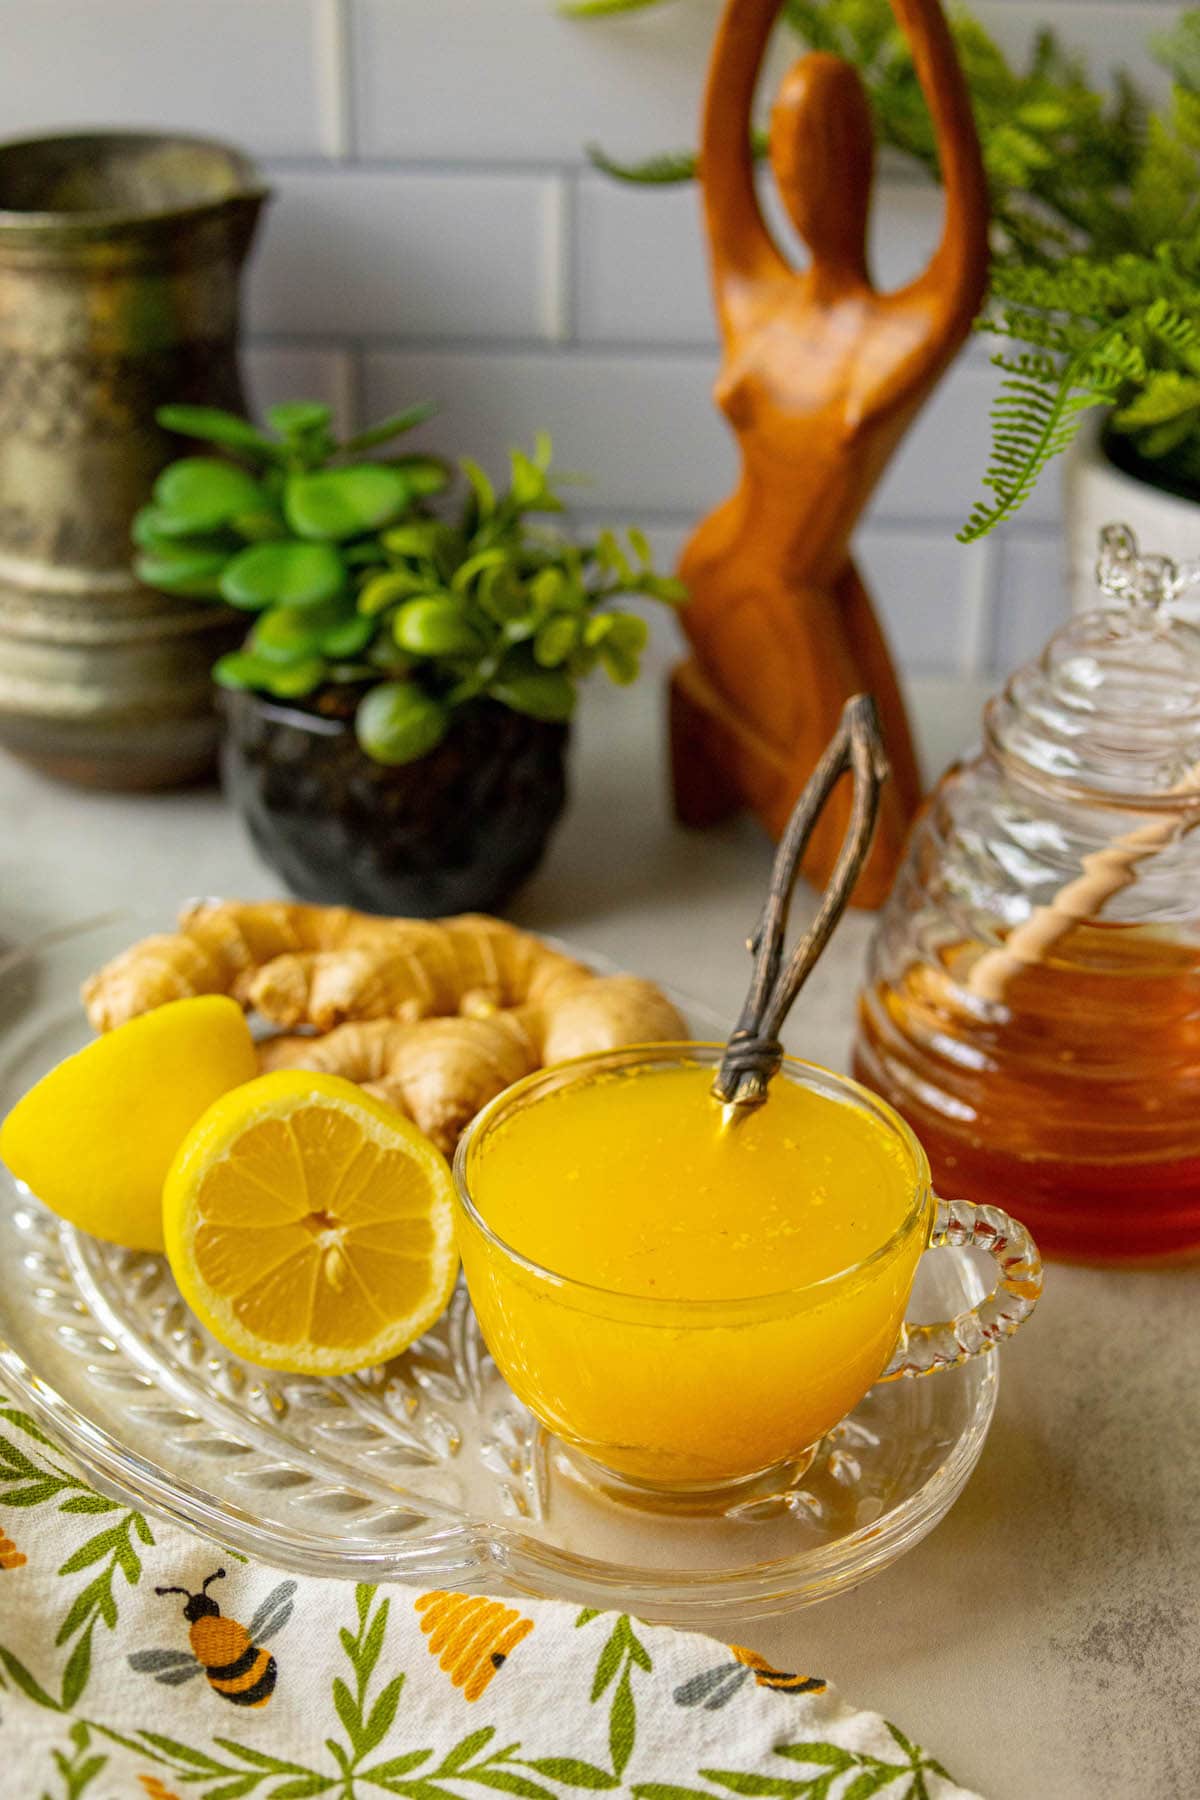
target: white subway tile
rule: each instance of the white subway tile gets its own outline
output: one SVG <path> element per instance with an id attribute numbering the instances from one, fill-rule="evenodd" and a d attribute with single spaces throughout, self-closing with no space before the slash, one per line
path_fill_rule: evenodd
<path id="1" fill-rule="evenodd" d="M 666 341 L 710 345 L 716 335 L 701 224 L 699 195 L 696 187 L 654 188 L 625 186 L 601 175 L 587 175 L 578 184 L 575 220 L 577 235 L 575 265 L 576 334 L 584 341 Z"/>
<path id="2" fill-rule="evenodd" d="M 7 0 L 4 56 L 0 60 L 0 118 L 6 137 L 94 126 L 130 129 L 167 129 L 221 137 L 258 155 L 311 153 L 324 147 L 312 0 L 131 0 Z"/>
<path id="3" fill-rule="evenodd" d="M 439 415 L 422 428 L 422 439 L 454 455 L 467 452 L 502 476 L 509 444 L 529 445 L 537 428 L 546 428 L 554 438 L 556 466 L 591 477 L 571 492 L 582 508 L 617 512 L 637 523 L 640 510 L 701 512 L 730 490 L 735 469 L 731 442 L 708 397 L 714 371 L 712 359 L 699 354 L 678 355 L 551 353 L 452 353 L 408 350 L 368 352 L 365 359 L 367 406 L 372 417 L 425 397 L 439 404 Z"/>
<path id="4" fill-rule="evenodd" d="M 577 333 L 586 342 L 668 342 L 710 344 L 716 338 L 699 194 L 695 187 L 650 188 L 627 185 L 590 173 L 578 183 L 576 275 Z M 877 186 L 870 230 L 873 280 L 882 288 L 894 288 L 921 272 L 937 242 L 941 223 L 941 195 L 932 183 L 891 180 Z M 805 255 L 788 228 L 768 174 L 760 180 L 764 210 L 782 246 L 802 264 Z"/>
<path id="5" fill-rule="evenodd" d="M 1030 534 L 1006 525 L 995 536 L 999 559 L 999 580 L 992 610 L 989 663 L 998 676 L 1007 676 L 1025 662 L 1039 655 L 1052 633 L 1065 623 L 1070 613 L 1065 546 L 1060 535 L 1052 533 Z"/>
<path id="6" fill-rule="evenodd" d="M 949 529 L 934 526 L 920 532 L 867 524 L 854 537 L 853 548 L 858 568 L 873 598 L 897 664 L 908 672 L 967 673 L 974 659 L 977 591 L 981 547 L 958 545 Z"/>
<path id="7" fill-rule="evenodd" d="M 383 173 L 336 167 L 320 172 L 271 171 L 278 194 L 268 214 L 250 282 L 250 317 L 256 330 L 425 337 L 528 338 L 550 335 L 557 306 L 558 260 L 551 261 L 555 179 L 515 176 Z"/>
<path id="8" fill-rule="evenodd" d="M 332 408 L 336 430 L 349 433 L 359 422 L 355 417 L 353 357 L 350 352 L 334 347 L 287 347 L 251 343 L 243 355 L 243 367 L 250 406 L 255 416 L 261 418 L 269 405 L 298 399 L 322 401 Z"/>
<path id="9" fill-rule="evenodd" d="M 361 153 L 371 156 L 582 160 L 584 144 L 594 140 L 620 158 L 691 147 L 696 137 L 705 68 L 720 0 L 693 0 L 629 15 L 584 21 L 557 16 L 552 0 L 352 0 L 352 57 Z M 795 46 L 781 37 L 780 53 L 763 85 L 764 96 Z"/>

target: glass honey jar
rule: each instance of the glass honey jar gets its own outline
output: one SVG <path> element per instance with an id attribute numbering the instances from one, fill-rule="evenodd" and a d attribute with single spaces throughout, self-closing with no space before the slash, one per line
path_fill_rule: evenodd
<path id="1" fill-rule="evenodd" d="M 906 1118 L 925 1146 L 941 1192 L 1014 1205 L 1047 1252 L 1068 1259 L 1117 1263 L 1180 1259 L 1200 1251 L 1200 633 L 1176 614 L 1175 604 L 1200 571 L 1140 552 L 1128 527 L 1112 525 L 1101 536 L 1098 609 L 1077 616 L 984 709 L 982 749 L 947 771 L 920 818 L 872 943 L 860 1008 L 854 1072 Z"/>

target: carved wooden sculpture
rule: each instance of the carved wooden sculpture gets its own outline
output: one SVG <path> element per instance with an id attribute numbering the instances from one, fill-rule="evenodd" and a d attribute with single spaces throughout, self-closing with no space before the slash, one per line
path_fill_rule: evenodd
<path id="1" fill-rule="evenodd" d="M 676 807 L 684 822 L 705 825 L 748 803 L 777 837 L 851 694 L 867 689 L 877 700 L 894 777 L 885 793 L 874 851 L 855 898 L 873 905 L 885 895 L 920 791 L 912 744 L 887 645 L 848 550 L 850 533 L 896 445 L 965 337 L 983 296 L 988 263 L 986 185 L 966 89 L 938 0 L 890 0 L 911 48 L 936 131 L 945 195 L 942 239 L 925 273 L 896 292 L 880 293 L 869 282 L 865 241 L 875 147 L 866 96 L 854 67 L 827 53 L 809 53 L 794 64 L 783 82 L 770 123 L 770 162 L 783 201 L 812 258 L 807 270 L 794 270 L 776 244 L 759 209 L 749 142 L 752 99 L 765 47 L 782 0 L 727 0 L 710 65 L 701 154 L 703 199 L 724 360 L 714 394 L 738 437 L 743 468 L 739 488 L 695 531 L 680 564 L 691 595 L 682 619 L 694 653 L 672 676 L 671 721 Z M 846 823 L 845 801 L 828 809 L 810 849 L 808 868 L 822 883 L 830 872 Z"/>

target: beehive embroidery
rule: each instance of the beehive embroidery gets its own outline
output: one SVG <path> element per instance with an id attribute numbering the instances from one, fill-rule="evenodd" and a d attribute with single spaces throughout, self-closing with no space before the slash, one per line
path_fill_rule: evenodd
<path id="1" fill-rule="evenodd" d="M 420 1596 L 415 1603 L 422 1630 L 429 1636 L 428 1649 L 468 1702 L 477 1700 L 517 1645 L 534 1629 L 533 1621 L 495 1600 L 438 1590 Z"/>

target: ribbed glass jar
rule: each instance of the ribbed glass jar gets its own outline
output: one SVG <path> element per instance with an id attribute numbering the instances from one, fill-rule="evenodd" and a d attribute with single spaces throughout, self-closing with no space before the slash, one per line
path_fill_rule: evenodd
<path id="1" fill-rule="evenodd" d="M 1004 1198 L 1028 1223 L 1046 1252 L 1085 1261 L 1169 1260 L 1200 1251 L 1200 761 L 1200 633 L 1172 617 L 1169 603 L 1193 572 L 1139 556 L 1128 532 L 1107 533 L 1101 575 L 1109 607 L 1078 617 L 987 707 L 982 752 L 947 772 L 918 824 L 872 945 L 860 1010 L 854 1072 L 906 1116 L 927 1150 L 939 1190 L 980 1203 Z"/>

